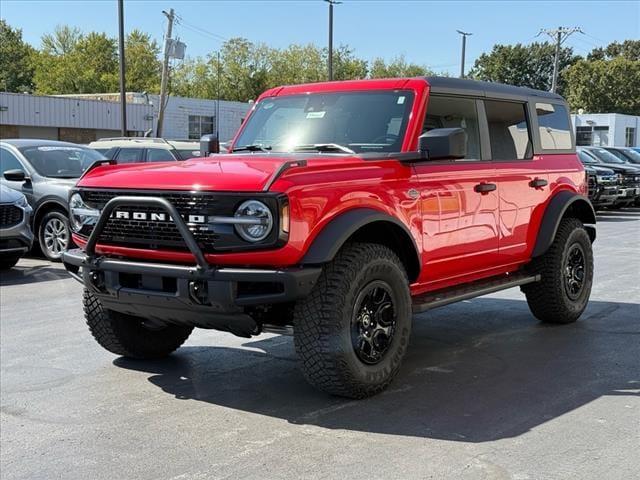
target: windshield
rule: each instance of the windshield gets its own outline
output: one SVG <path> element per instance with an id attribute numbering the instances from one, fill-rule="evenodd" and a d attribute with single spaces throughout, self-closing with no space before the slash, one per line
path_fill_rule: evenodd
<path id="1" fill-rule="evenodd" d="M 626 149 L 622 151 L 622 152 L 628 160 L 635 164 L 640 164 L 640 153 L 634 150 L 630 149 Z"/>
<path id="2" fill-rule="evenodd" d="M 81 147 L 69 146 L 44 145 L 40 146 L 24 147 L 19 149 L 26 158 L 37 172 L 37 173 L 45 177 L 56 178 L 79 178 L 86 169 L 97 160 L 104 160 L 106 159 L 102 154 L 95 150 Z"/>
<path id="3" fill-rule="evenodd" d="M 627 162 L 621 160 L 613 154 L 603 148 L 591 148 L 588 152 L 594 155 L 600 160 L 605 163 L 616 164 L 623 164 Z"/>
<path id="4" fill-rule="evenodd" d="M 584 164 L 595 164 L 599 163 L 596 159 L 590 156 L 589 154 L 582 150 L 578 150 L 577 153 L 581 162 Z"/>
<path id="5" fill-rule="evenodd" d="M 413 93 L 409 91 L 369 91 L 365 92 L 342 92 L 274 97 L 266 98 L 258 103 L 234 145 L 233 150 L 262 150 L 278 152 L 289 152 L 299 150 L 311 150 L 316 146 L 318 150 L 330 152 L 395 152 L 400 151 L 413 101 Z"/>

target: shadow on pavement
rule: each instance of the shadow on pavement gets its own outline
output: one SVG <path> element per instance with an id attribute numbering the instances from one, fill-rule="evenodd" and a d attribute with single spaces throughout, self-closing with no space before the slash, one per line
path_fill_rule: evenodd
<path id="1" fill-rule="evenodd" d="M 21 265 L 21 263 L 9 270 L 4 270 L 0 272 L 0 286 L 5 286 L 34 283 L 71 278 L 67 272 L 58 264 L 55 266 L 47 262 L 46 264 L 27 266 Z"/>
<path id="2" fill-rule="evenodd" d="M 576 324 L 564 326 L 541 325 L 531 316 L 525 301 L 480 298 L 444 308 L 414 318 L 412 343 L 400 374 L 386 392 L 367 400 L 353 401 L 328 396 L 307 385 L 297 368 L 292 339 L 288 337 L 273 337 L 246 342 L 243 348 L 185 347 L 169 358 L 157 362 L 137 361 L 120 358 L 113 362 L 117 366 L 150 374 L 149 381 L 177 399 L 187 399 L 261 415 L 284 419 L 293 424 L 313 425 L 325 428 L 472 442 L 483 442 L 516 436 L 606 395 L 640 396 L 640 305 L 594 301 Z"/>

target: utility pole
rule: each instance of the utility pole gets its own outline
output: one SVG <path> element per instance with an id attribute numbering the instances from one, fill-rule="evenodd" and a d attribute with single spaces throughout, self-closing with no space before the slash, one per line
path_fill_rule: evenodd
<path id="1" fill-rule="evenodd" d="M 465 76 L 465 63 L 466 41 L 466 37 L 472 35 L 472 33 L 466 32 L 460 31 L 462 30 L 457 30 L 457 34 L 458 32 L 462 37 L 462 42 L 461 61 L 460 78 L 464 78 Z"/>
<path id="2" fill-rule="evenodd" d="M 126 86 L 125 73 L 126 69 L 125 60 L 125 54 L 124 21 L 124 11 L 123 0 L 118 0 L 118 11 L 119 33 L 119 59 L 120 93 L 121 119 L 121 136 L 126 137 L 127 133 L 126 104 Z"/>
<path id="3" fill-rule="evenodd" d="M 342 2 L 335 0 L 323 0 L 329 4 L 329 23 L 328 46 L 328 80 L 331 81 L 333 80 L 333 9 L 334 5 L 342 4 Z"/>
<path id="4" fill-rule="evenodd" d="M 571 35 L 576 32 L 583 33 L 579 27 L 567 28 L 569 27 L 559 27 L 556 29 L 541 29 L 538 35 L 544 33 L 551 37 L 555 42 L 555 53 L 553 74 L 552 81 L 551 92 L 555 93 L 557 89 L 559 70 L 559 61 L 561 44 Z"/>
<path id="5" fill-rule="evenodd" d="M 175 19 L 175 14 L 172 8 L 167 14 L 166 10 L 161 12 L 167 17 L 168 21 L 166 36 L 164 46 L 164 56 L 162 70 L 160 96 L 160 101 L 156 134 L 157 137 L 162 137 L 162 133 L 164 116 L 164 112 L 166 104 L 167 90 L 169 71 L 169 63 L 171 44 L 171 38 L 174 19 Z"/>

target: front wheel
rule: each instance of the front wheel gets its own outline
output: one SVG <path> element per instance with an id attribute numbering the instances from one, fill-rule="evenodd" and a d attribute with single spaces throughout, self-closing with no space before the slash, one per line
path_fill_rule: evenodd
<path id="1" fill-rule="evenodd" d="M 69 222 L 65 214 L 59 211 L 49 211 L 41 220 L 39 230 L 39 242 L 40 248 L 45 257 L 51 261 L 58 262 L 61 260 L 62 253 L 66 251 L 71 244 L 71 232 L 69 226 Z"/>
<path id="2" fill-rule="evenodd" d="M 92 293 L 85 289 L 83 296 L 83 303 L 86 321 L 89 328 L 96 341 L 105 349 L 115 354 L 127 357 L 141 359 L 153 359 L 165 357 L 181 346 L 189 336 L 194 327 L 175 325 L 168 325 L 159 329 L 147 328 L 143 323 L 143 319 L 104 309 L 101 303 Z"/>
<path id="3" fill-rule="evenodd" d="M 309 382 L 317 388 L 330 394 L 352 398 L 364 398 L 382 391 L 396 376 L 408 346 L 411 329 L 411 303 L 408 278 L 401 262 L 393 251 L 383 245 L 364 243 L 352 243 L 343 248 L 331 263 L 326 265 L 314 289 L 309 296 L 296 304 L 294 312 L 294 341 L 302 371 Z"/>
<path id="4" fill-rule="evenodd" d="M 575 322 L 583 312 L 587 305 L 592 287 L 593 275 L 593 255 L 591 241 L 583 225 L 579 220 L 572 218 L 566 218 L 561 221 L 553 243 L 547 252 L 542 256 L 534 260 L 530 266 L 533 273 L 541 274 L 541 281 L 525 285 L 522 289 L 526 296 L 531 312 L 540 320 L 547 323 L 565 324 Z"/>

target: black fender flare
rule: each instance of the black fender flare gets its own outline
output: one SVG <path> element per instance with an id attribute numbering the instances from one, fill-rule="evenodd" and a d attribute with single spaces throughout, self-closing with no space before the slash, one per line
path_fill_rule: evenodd
<path id="1" fill-rule="evenodd" d="M 538 257 L 544 254 L 554 241 L 557 231 L 561 221 L 570 209 L 573 217 L 580 219 L 584 224 L 596 224 L 596 217 L 595 210 L 589 200 L 584 196 L 568 190 L 564 190 L 554 195 L 550 201 L 544 213 L 538 233 L 536 243 L 532 253 L 532 258 Z M 595 227 L 591 226 L 587 226 L 586 228 L 592 242 L 595 240 L 596 234 Z"/>
<path id="2" fill-rule="evenodd" d="M 380 222 L 391 224 L 404 236 L 404 241 L 409 240 L 413 246 L 413 252 L 401 252 L 408 260 L 412 262 L 419 273 L 421 265 L 419 250 L 414 237 L 404 223 L 395 217 L 371 208 L 356 208 L 340 214 L 331 220 L 315 238 L 301 261 L 302 264 L 320 264 L 330 262 L 346 242 L 359 230 L 365 226 Z"/>

